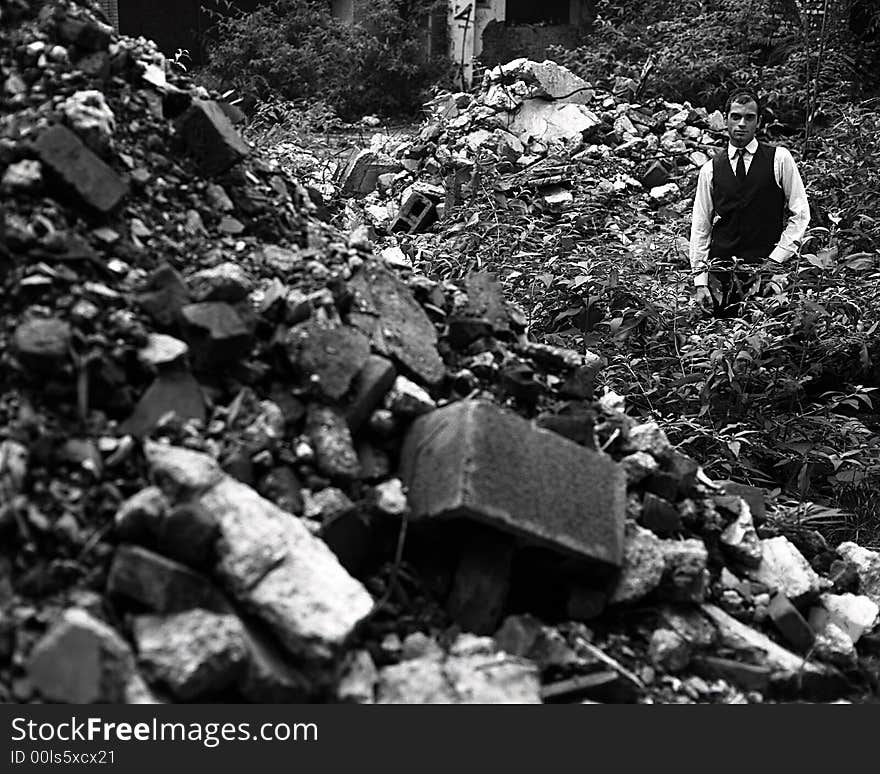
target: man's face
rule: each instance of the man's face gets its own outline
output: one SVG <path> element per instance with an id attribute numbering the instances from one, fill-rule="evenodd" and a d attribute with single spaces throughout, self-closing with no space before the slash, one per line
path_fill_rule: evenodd
<path id="1" fill-rule="evenodd" d="M 735 147 L 744 147 L 754 138 L 759 124 L 757 104 L 753 100 L 743 103 L 733 102 L 727 116 L 727 128 L 731 145 Z"/>

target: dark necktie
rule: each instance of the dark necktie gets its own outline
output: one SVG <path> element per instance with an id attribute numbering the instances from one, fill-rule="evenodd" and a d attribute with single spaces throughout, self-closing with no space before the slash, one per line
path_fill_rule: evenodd
<path id="1" fill-rule="evenodd" d="M 736 177 L 739 182 L 742 182 L 746 176 L 746 171 L 744 159 L 745 152 L 745 148 L 740 148 L 735 152 L 738 158 L 736 166 Z"/>

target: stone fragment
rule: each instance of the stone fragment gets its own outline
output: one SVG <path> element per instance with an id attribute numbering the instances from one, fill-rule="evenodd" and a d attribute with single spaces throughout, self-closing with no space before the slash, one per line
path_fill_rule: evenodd
<path id="1" fill-rule="evenodd" d="M 768 610 L 768 616 L 776 628 L 785 640 L 796 652 L 807 653 L 815 641 L 815 633 L 808 623 L 785 595 L 778 593 L 771 600 Z"/>
<path id="2" fill-rule="evenodd" d="M 57 372 L 60 366 L 69 361 L 72 331 L 68 323 L 56 318 L 34 319 L 21 323 L 16 329 L 13 335 L 13 347 L 18 358 L 23 365 L 41 373 Z"/>
<path id="3" fill-rule="evenodd" d="M 160 424 L 160 420 L 172 414 L 181 421 L 196 420 L 204 423 L 206 416 L 205 402 L 201 387 L 194 377 L 187 371 L 162 371 L 140 398 L 131 416 L 120 425 L 120 432 L 140 438 L 147 435 Z"/>
<path id="4" fill-rule="evenodd" d="M 176 126 L 189 152 L 194 158 L 203 173 L 209 176 L 220 175 L 244 159 L 249 154 L 249 147 L 239 135 L 223 110 L 215 101 L 195 99 L 190 106 L 177 120 Z"/>
<path id="5" fill-rule="evenodd" d="M 425 389 L 404 376 L 398 375 L 384 398 L 384 407 L 390 410 L 395 416 L 408 419 L 428 413 L 436 408 L 436 403 Z"/>
<path id="6" fill-rule="evenodd" d="M 161 264 L 150 276 L 145 285 L 136 297 L 138 303 L 153 319 L 160 327 L 169 328 L 174 325 L 179 318 L 181 311 L 190 301 L 189 290 L 181 275 L 169 264 Z"/>
<path id="7" fill-rule="evenodd" d="M 0 192 L 12 195 L 36 191 L 42 186 L 43 181 L 42 166 L 38 160 L 25 159 L 8 166 L 0 179 Z"/>
<path id="8" fill-rule="evenodd" d="M 662 580 L 665 568 L 665 561 L 661 541 L 653 532 L 635 525 L 628 525 L 626 531 L 621 572 L 609 601 L 613 604 L 634 602 L 645 597 L 657 588 Z"/>
<path id="9" fill-rule="evenodd" d="M 156 368 L 161 368 L 177 363 L 185 358 L 189 349 L 186 343 L 167 334 L 155 333 L 148 333 L 147 345 L 138 350 L 138 359 L 146 365 Z"/>
<path id="10" fill-rule="evenodd" d="M 538 670 L 530 662 L 501 653 L 477 653 L 468 655 L 451 655 L 444 659 L 434 656 L 408 660 L 380 670 L 377 691 L 377 704 L 541 704 Z"/>
<path id="11" fill-rule="evenodd" d="M 822 629 L 817 633 L 813 651 L 817 658 L 845 669 L 853 669 L 857 662 L 857 653 L 853 641 L 843 629 L 832 621 L 828 620 Z"/>
<path id="12" fill-rule="evenodd" d="M 250 352 L 253 339 L 253 333 L 234 307 L 222 302 L 203 302 L 184 306 L 180 312 L 185 334 L 193 354 L 194 367 L 208 369 L 218 368 L 240 360 Z"/>
<path id="13" fill-rule="evenodd" d="M 375 700 L 376 684 L 379 678 L 379 673 L 372 658 L 367 650 L 357 650 L 348 654 L 342 669 L 342 673 L 336 689 L 337 700 L 344 703 L 365 704 L 372 704 Z"/>
<path id="14" fill-rule="evenodd" d="M 202 270 L 189 277 L 188 283 L 193 299 L 198 302 L 213 301 L 221 301 L 233 304 L 246 299 L 254 287 L 253 280 L 238 263 L 230 262 L 224 262 L 214 267 Z"/>
<path id="15" fill-rule="evenodd" d="M 148 486 L 133 495 L 122 503 L 117 511 L 114 519 L 116 536 L 122 541 L 128 541 L 140 543 L 150 539 L 157 534 L 160 528 L 160 524 L 170 506 L 169 501 L 158 487 Z"/>
<path id="16" fill-rule="evenodd" d="M 345 407 L 345 416 L 352 433 L 356 433 L 374 410 L 380 406 L 386 394 L 394 383 L 397 376 L 397 371 L 392 362 L 385 357 L 370 354 L 355 378 L 352 387 L 352 395 L 350 403 Z"/>
<path id="17" fill-rule="evenodd" d="M 688 666 L 691 658 L 691 645 L 676 632 L 670 629 L 660 628 L 652 632 L 649 645 L 649 655 L 653 664 L 658 668 L 671 673 L 680 672 Z"/>
<path id="18" fill-rule="evenodd" d="M 375 486 L 373 490 L 375 499 L 375 506 L 382 513 L 392 516 L 402 516 L 408 509 L 408 502 L 404 488 L 399 478 L 392 478 Z"/>
<path id="19" fill-rule="evenodd" d="M 759 567 L 763 558 L 763 548 L 754 525 L 751 511 L 747 502 L 742 497 L 736 497 L 735 507 L 737 515 L 734 521 L 725 528 L 720 537 L 720 543 L 723 548 L 732 559 L 748 567 L 755 568 Z"/>
<path id="20" fill-rule="evenodd" d="M 315 452 L 318 466 L 321 471 L 332 478 L 350 479 L 358 477 L 360 471 L 360 464 L 353 444 L 350 430 L 342 414 L 335 408 L 311 404 L 307 412 L 305 432 L 310 439 Z"/>
<path id="21" fill-rule="evenodd" d="M 628 485 L 633 485 L 637 484 L 658 470 L 658 464 L 654 457 L 644 452 L 635 452 L 622 458 L 620 462 L 625 471 Z"/>
<path id="22" fill-rule="evenodd" d="M 27 665 L 29 680 L 44 699 L 54 702 L 73 704 L 106 703 L 126 703 L 128 690 L 136 678 L 134 657 L 127 643 L 110 627 L 80 608 L 68 608 L 31 651 Z"/>
<path id="23" fill-rule="evenodd" d="M 348 282 L 353 298 L 349 317 L 350 323 L 369 337 L 376 352 L 394 359 L 423 382 L 431 385 L 439 383 L 446 371 L 437 349 L 437 333 L 426 313 L 415 299 L 407 285 L 379 263 L 370 261 Z"/>
<path id="24" fill-rule="evenodd" d="M 623 555 L 623 525 L 625 509 L 625 484 L 623 472 L 609 457 L 582 447 L 534 425 L 485 401 L 468 400 L 455 403 L 415 419 L 408 432 L 401 455 L 401 478 L 408 489 L 413 520 L 465 516 L 519 535 L 532 542 L 612 566 L 619 566 Z"/>
<path id="25" fill-rule="evenodd" d="M 252 703 L 302 703 L 308 701 L 313 688 L 307 676 L 293 665 L 275 643 L 262 630 L 258 630 L 247 621 L 241 620 L 242 631 L 247 651 L 247 657 L 243 668 L 239 673 L 236 685 L 243 698 Z"/>
<path id="26" fill-rule="evenodd" d="M 110 44 L 113 28 L 94 19 L 88 18 L 77 18 L 72 15 L 64 15 L 58 22 L 56 29 L 59 41 L 65 44 L 72 44 L 85 51 L 94 52 L 106 50 Z"/>
<path id="27" fill-rule="evenodd" d="M 219 591 L 205 577 L 185 566 L 154 552 L 138 546 L 122 545 L 116 551 L 107 577 L 107 593 L 112 596 L 125 598 L 141 605 L 153 612 L 165 614 L 196 608 L 218 611 L 224 610 L 225 603 Z"/>
<path id="28" fill-rule="evenodd" d="M 692 602 L 703 602 L 709 583 L 709 574 L 707 569 L 708 555 L 707 549 L 701 540 L 695 538 L 681 541 L 671 540 L 661 541 L 665 567 L 660 590 L 664 597 L 673 601 Z"/>
<path id="29" fill-rule="evenodd" d="M 672 451 L 672 447 L 664 432 L 655 421 L 633 426 L 629 429 L 625 446 L 626 450 L 633 452 L 641 451 L 652 455 L 655 459 L 659 460 L 665 457 Z"/>
<path id="30" fill-rule="evenodd" d="M 87 145 L 97 151 L 107 147 L 115 129 L 116 123 L 114 114 L 106 102 L 104 95 L 101 91 L 92 89 L 74 92 L 61 103 L 60 108 L 66 119 L 67 125 L 74 130 Z"/>
<path id="31" fill-rule="evenodd" d="M 783 536 L 761 540 L 762 560 L 757 568 L 749 571 L 748 578 L 764 584 L 769 590 L 784 593 L 795 605 L 806 596 L 817 594 L 821 586 L 819 577 L 803 556 L 788 539 Z"/>
<path id="32" fill-rule="evenodd" d="M 839 555 L 856 566 L 859 577 L 859 591 L 870 599 L 876 604 L 880 605 L 880 553 L 866 549 L 850 541 L 839 544 L 836 550 Z"/>
<path id="33" fill-rule="evenodd" d="M 398 173 L 401 168 L 400 163 L 383 154 L 368 150 L 360 150 L 353 153 L 342 168 L 339 177 L 341 196 L 351 196 L 367 194 L 375 190 L 380 175 Z"/>
<path id="34" fill-rule="evenodd" d="M 285 464 L 274 468 L 262 479 L 259 489 L 260 494 L 273 502 L 281 509 L 295 515 L 300 515 L 304 508 L 304 502 L 301 484 L 293 469 Z"/>
<path id="35" fill-rule="evenodd" d="M 187 500 L 193 495 L 200 494 L 223 480 L 224 475 L 216 460 L 204 453 L 180 447 L 162 444 L 147 440 L 144 444 L 144 452 L 153 480 L 170 501 Z"/>
<path id="36" fill-rule="evenodd" d="M 584 134 L 601 123 L 598 117 L 582 105 L 563 104 L 537 99 L 528 99 L 522 103 L 506 128 L 518 137 L 526 145 L 533 140 L 538 140 L 544 143 L 550 143 L 556 140 L 581 140 Z"/>
<path id="37" fill-rule="evenodd" d="M 311 534 L 305 524 L 261 497 L 252 488 L 224 476 L 200 496 L 199 503 L 214 518 L 220 530 L 215 576 L 229 593 L 270 628 L 287 651 L 294 655 L 324 658 L 330 656 L 349 635 L 355 626 L 372 608 L 372 599 L 360 583 L 347 573 L 324 542 Z M 178 465 L 173 467 L 181 472 L 175 486 L 185 491 L 194 477 Z M 190 452 L 204 459 L 194 463 L 208 469 L 213 461 L 207 455 Z"/>
<path id="38" fill-rule="evenodd" d="M 288 359 L 295 370 L 304 376 L 320 393 L 333 400 L 338 400 L 347 392 L 354 378 L 364 367 L 370 354 L 369 341 L 365 335 L 355 328 L 347 326 L 328 326 L 313 319 L 291 327 L 285 340 L 285 347 Z"/>
<path id="39" fill-rule="evenodd" d="M 853 643 L 857 643 L 863 634 L 872 630 L 876 624 L 880 607 L 867 596 L 848 593 L 844 594 L 827 594 L 820 595 L 819 604 L 811 609 L 809 615 L 809 623 L 813 630 L 820 633 L 825 630 L 829 623 L 833 623 L 846 633 Z"/>
<path id="40" fill-rule="evenodd" d="M 82 142 L 72 131 L 61 125 L 55 125 L 41 133 L 35 145 L 35 149 L 43 167 L 44 175 L 48 184 L 54 185 L 61 194 L 72 196 L 77 202 L 102 215 L 108 214 L 117 208 L 128 193 L 128 186 L 118 174 Z"/>
<path id="41" fill-rule="evenodd" d="M 642 176 L 640 182 L 645 189 L 648 190 L 664 185 L 670 181 L 670 174 L 667 168 L 659 162 L 655 161 L 650 164 Z"/>
<path id="42" fill-rule="evenodd" d="M 510 312 L 501 287 L 495 276 L 488 272 L 471 272 L 465 279 L 466 299 L 463 304 L 458 304 L 448 319 L 449 330 L 448 337 L 453 346 L 462 348 L 479 338 L 492 335 L 501 336 L 509 335 L 511 331 Z"/>
<path id="43" fill-rule="evenodd" d="M 645 493 L 642 504 L 642 510 L 639 522 L 645 527 L 662 537 L 670 535 L 680 531 L 682 527 L 680 515 L 676 507 L 666 500 L 651 493 Z"/>
<path id="44" fill-rule="evenodd" d="M 233 615 L 213 613 L 202 609 L 192 609 L 166 616 L 144 615 L 134 617 L 133 632 L 140 661 L 149 679 L 165 686 L 176 699 L 186 702 L 216 695 L 235 682 L 246 658 L 247 648 L 240 621 Z"/>

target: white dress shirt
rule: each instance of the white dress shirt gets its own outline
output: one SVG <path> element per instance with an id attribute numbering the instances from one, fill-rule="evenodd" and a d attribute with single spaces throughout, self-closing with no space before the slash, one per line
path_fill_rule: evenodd
<path id="1" fill-rule="evenodd" d="M 790 152 L 785 147 L 777 146 L 774 158 L 774 174 L 776 182 L 785 194 L 788 217 L 779 241 L 768 257 L 772 260 L 781 263 L 798 250 L 809 223 L 809 206 L 802 179 Z M 712 202 L 713 164 L 711 160 L 701 166 L 693 209 L 689 255 L 695 286 L 708 285 L 709 253 L 712 227 L 717 219 Z M 755 138 L 746 147 L 743 156 L 747 173 L 759 144 Z M 729 144 L 727 150 L 728 160 L 735 174 L 735 159 L 737 148 Z"/>

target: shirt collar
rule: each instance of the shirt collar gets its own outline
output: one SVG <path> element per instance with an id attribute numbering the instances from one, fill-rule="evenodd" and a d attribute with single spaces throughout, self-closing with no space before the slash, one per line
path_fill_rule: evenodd
<path id="1" fill-rule="evenodd" d="M 751 155 L 754 155 L 759 145 L 757 139 L 753 138 L 745 147 L 746 151 Z M 735 156 L 738 149 L 730 143 L 727 150 L 728 157 L 732 160 Z"/>

